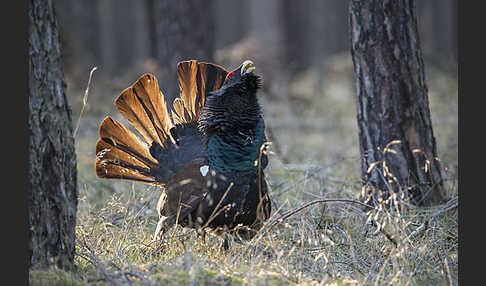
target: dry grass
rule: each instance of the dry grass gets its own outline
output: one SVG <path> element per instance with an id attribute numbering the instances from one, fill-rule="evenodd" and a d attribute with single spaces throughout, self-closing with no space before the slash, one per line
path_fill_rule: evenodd
<path id="1" fill-rule="evenodd" d="M 221 238 L 210 234 L 204 242 L 193 230 L 177 227 L 168 232 L 159 243 L 150 242 L 158 219 L 154 209 L 161 190 L 141 184 L 97 179 L 93 167 L 97 125 L 106 113 L 116 114 L 110 103 L 118 93 L 104 90 L 122 90 L 125 86 L 103 89 L 103 84 L 94 75 L 90 96 L 91 102 L 103 102 L 110 105 L 87 104 L 77 138 L 77 147 L 79 178 L 79 196 L 75 271 L 69 274 L 59 270 L 30 272 L 30 284 L 36 285 L 298 285 L 458 285 L 457 155 L 457 81 L 431 70 L 428 76 L 432 119 L 442 161 L 447 188 L 451 199 L 447 204 L 426 209 L 411 206 L 392 209 L 378 208 L 366 211 L 354 201 L 360 191 L 359 151 L 355 118 L 354 88 L 349 58 L 340 56 L 327 69 L 330 75 L 322 94 L 310 95 L 313 83 L 296 81 L 290 90 L 308 90 L 304 101 L 307 105 L 294 108 L 301 95 L 297 94 L 282 95 L 282 101 L 270 101 L 263 95 L 265 116 L 275 140 L 267 174 L 273 206 L 273 215 L 266 227 L 251 242 L 238 242 L 230 239 L 230 249 L 224 251 Z M 74 99 L 73 95 L 83 96 L 82 89 L 70 92 L 73 105 L 73 114 L 80 114 L 82 99 Z M 309 202 L 331 198 L 344 200 L 316 203 L 306 206 Z"/>

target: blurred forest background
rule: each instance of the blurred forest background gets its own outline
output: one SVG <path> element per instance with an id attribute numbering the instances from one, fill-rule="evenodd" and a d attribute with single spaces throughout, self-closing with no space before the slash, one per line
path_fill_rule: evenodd
<path id="1" fill-rule="evenodd" d="M 269 0 L 230 1 L 224 0 L 178 1 L 176 5 L 167 0 L 160 1 L 148 0 L 139 1 L 115 0 L 93 1 L 57 0 L 56 4 L 67 85 L 67 94 L 72 110 L 73 125 L 78 122 L 90 70 L 96 66 L 76 140 L 80 180 L 97 181 L 93 169 L 95 143 L 100 122 L 108 114 L 123 122 L 113 103 L 114 99 L 143 73 L 151 72 L 158 78 L 161 89 L 170 100 L 178 95 L 176 65 L 179 60 L 195 59 L 217 63 L 232 70 L 248 58 L 255 62 L 257 72 L 263 76 L 264 86 L 260 96 L 275 154 L 272 166 L 278 168 L 295 164 L 333 165 L 334 174 L 346 180 L 359 180 L 359 151 L 356 119 L 355 86 L 349 46 L 348 15 L 348 1 L 342 0 L 311 1 Z M 424 57 L 434 133 L 437 140 L 439 155 L 445 169 L 454 173 L 457 168 L 457 0 L 423 0 L 416 2 L 421 45 Z"/>
<path id="2" fill-rule="evenodd" d="M 203 33 L 204 42 L 209 36 L 211 49 L 205 56 L 207 60 L 222 60 L 218 54 L 232 45 L 243 44 L 251 38 L 259 43 L 248 42 L 255 49 L 253 57 L 258 57 L 265 53 L 265 64 L 281 63 L 280 70 L 273 66 L 265 67 L 274 74 L 295 73 L 311 68 L 319 68 L 334 55 L 349 52 L 348 13 L 348 0 L 302 1 L 277 0 L 259 1 L 255 0 L 243 1 L 209 0 L 198 7 L 190 7 L 189 3 L 197 3 L 197 1 L 188 1 L 183 13 L 174 17 L 198 19 L 203 18 L 210 22 L 206 31 L 193 27 L 179 32 L 192 33 Z M 161 52 L 157 42 L 156 25 L 164 25 L 164 16 L 158 4 L 166 1 L 144 0 L 140 1 L 118 0 L 94 1 L 58 0 L 56 9 L 61 31 L 67 73 L 84 79 L 93 65 L 100 67 L 98 74 L 112 78 L 118 77 L 158 57 Z M 457 0 L 426 0 L 416 1 L 423 52 L 428 66 L 433 65 L 455 75 L 457 68 Z M 161 67 L 169 66 L 167 62 L 158 62 Z M 201 48 L 196 46 L 186 48 L 195 51 Z"/>

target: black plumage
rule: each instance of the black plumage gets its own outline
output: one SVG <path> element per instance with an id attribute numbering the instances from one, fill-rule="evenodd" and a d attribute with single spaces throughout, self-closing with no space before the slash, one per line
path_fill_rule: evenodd
<path id="1" fill-rule="evenodd" d="M 267 185 L 263 171 L 267 165 L 265 127 L 261 108 L 258 102 L 257 92 L 261 85 L 260 77 L 253 73 L 254 67 L 252 61 L 246 61 L 234 71 L 228 72 L 218 65 L 191 60 L 178 63 L 178 78 L 181 95 L 174 102 L 170 113 L 167 108 L 164 97 L 160 91 L 156 78 L 149 74 L 143 75 L 133 85 L 122 92 L 115 102 L 119 111 L 141 135 L 142 140 L 117 121 L 109 117 L 105 118 L 100 127 L 100 137 L 96 146 L 96 173 L 100 178 L 124 179 L 159 185 L 165 187 L 157 205 L 159 216 L 155 237 L 159 236 L 175 224 L 200 229 L 205 227 L 239 234 L 245 238 L 251 238 L 270 215 L 271 208 Z"/>

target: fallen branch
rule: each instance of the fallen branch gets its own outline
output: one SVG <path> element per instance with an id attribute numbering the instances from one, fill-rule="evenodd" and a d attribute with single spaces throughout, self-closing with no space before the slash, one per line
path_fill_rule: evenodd
<path id="1" fill-rule="evenodd" d="M 332 202 L 340 203 L 344 203 L 357 204 L 365 207 L 367 208 L 374 209 L 376 208 L 372 206 L 361 202 L 356 200 L 348 199 L 321 199 L 319 200 L 315 200 L 304 204 L 299 207 L 290 210 L 282 214 L 277 218 L 273 221 L 266 226 L 268 226 L 266 230 L 265 229 L 265 234 L 272 229 L 272 228 L 281 223 L 288 218 L 293 215 L 303 210 L 304 209 L 316 204 L 329 203 L 334 203 Z"/>

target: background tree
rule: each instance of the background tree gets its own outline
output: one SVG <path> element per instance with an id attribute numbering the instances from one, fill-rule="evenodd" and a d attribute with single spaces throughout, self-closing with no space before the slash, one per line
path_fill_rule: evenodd
<path id="1" fill-rule="evenodd" d="M 351 51 L 353 60 L 357 94 L 357 119 L 358 123 L 362 178 L 364 182 L 364 197 L 373 194 L 375 199 L 379 197 L 379 191 L 386 193 L 397 192 L 412 196 L 415 203 L 428 205 L 440 202 L 443 198 L 443 188 L 440 165 L 437 159 L 437 150 L 430 115 L 424 67 L 418 32 L 414 0 L 383 1 L 379 0 L 364 1 L 352 0 L 350 4 Z"/>
<path id="2" fill-rule="evenodd" d="M 426 62 L 434 65 L 444 71 L 457 76 L 457 52 L 458 0 L 429 0 L 427 1 L 416 1 L 416 13 L 418 18 L 419 30 L 421 38 L 423 55 Z"/>
<path id="3" fill-rule="evenodd" d="M 28 85 L 29 91 L 29 117 L 28 121 L 29 135 L 29 169 L 28 176 L 29 186 L 28 190 L 29 226 L 29 267 L 42 267 L 56 265 L 64 269 L 72 269 L 75 247 L 75 228 L 77 204 L 77 177 L 75 148 L 71 122 L 71 113 L 65 93 L 66 87 L 61 56 L 61 48 L 53 1 L 30 0 L 28 13 L 29 23 L 28 39 L 29 65 Z"/>
<path id="4" fill-rule="evenodd" d="M 301 72 L 311 66 L 322 67 L 325 60 L 331 55 L 348 50 L 347 41 L 348 29 L 345 15 L 348 4 L 348 0 L 337 0 L 315 1 L 308 0 L 300 1 L 284 0 L 279 2 L 280 22 L 282 29 L 282 40 L 284 51 L 284 56 L 287 67 L 293 73 Z"/>
<path id="5" fill-rule="evenodd" d="M 162 0 L 164 1 L 150 1 L 151 21 L 150 26 L 151 26 L 153 46 L 155 50 L 154 55 L 158 62 L 160 70 L 159 79 L 163 93 L 172 100 L 178 95 L 179 89 L 177 82 L 176 68 L 179 61 L 191 59 L 196 59 L 202 61 L 212 61 L 214 48 L 214 17 L 212 13 L 212 1 L 200 1 L 196 0 L 180 1 Z"/>

